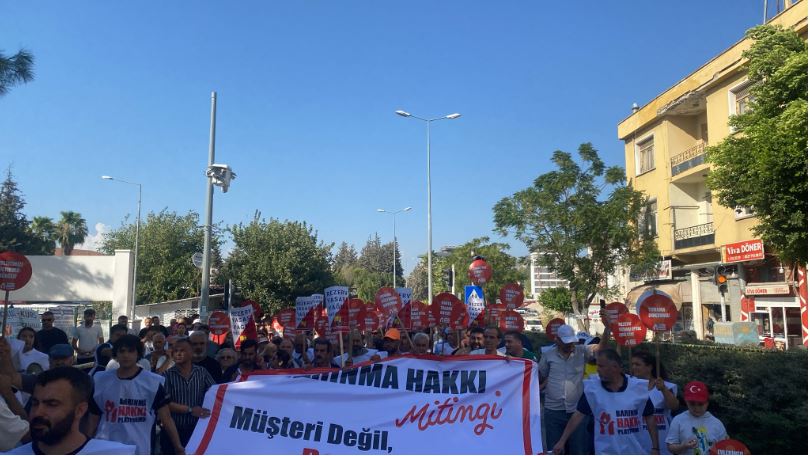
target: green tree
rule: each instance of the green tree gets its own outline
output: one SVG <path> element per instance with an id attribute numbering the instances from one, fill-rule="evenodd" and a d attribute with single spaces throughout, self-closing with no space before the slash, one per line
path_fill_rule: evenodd
<path id="1" fill-rule="evenodd" d="M 427 303 L 428 288 L 427 277 L 427 259 L 426 255 L 419 256 L 419 261 L 408 276 L 407 285 L 413 289 L 412 300 L 418 300 Z"/>
<path id="2" fill-rule="evenodd" d="M 646 199 L 642 193 L 634 190 L 625 180 L 625 173 L 621 167 L 607 167 L 589 142 L 578 147 L 584 170 L 568 152 L 555 151 L 551 160 L 558 169 L 538 176 L 533 185 L 499 201 L 494 208 L 495 230 L 504 235 L 511 232 L 533 252 L 539 252 L 538 260 L 569 282 L 570 309 L 577 315 L 584 315 L 597 293 L 609 294 L 607 278 L 626 264 L 641 270 L 650 270 L 656 262 L 659 254 L 651 238 L 640 232 L 637 222 Z M 582 324 L 588 327 L 586 318 Z"/>
<path id="3" fill-rule="evenodd" d="M 393 243 L 383 244 L 378 234 L 376 232 L 367 242 L 361 251 L 357 264 L 362 268 L 370 272 L 384 275 L 388 274 L 389 281 L 391 277 L 394 259 L 396 256 L 397 282 L 400 285 L 404 283 L 403 273 L 398 245 L 395 254 Z M 386 280 L 380 286 L 392 286 L 391 282 Z"/>
<path id="4" fill-rule="evenodd" d="M 272 219 L 268 221 L 255 219 L 250 223 L 231 226 L 229 230 L 233 236 L 234 248 L 223 269 L 224 275 L 235 282 L 245 298 L 259 302 L 265 310 L 273 313 L 283 308 L 292 307 L 296 297 L 309 295 L 322 292 L 324 288 L 333 284 L 333 277 L 330 267 L 332 246 L 318 241 L 316 232 L 304 222 L 282 221 Z"/>
<path id="5" fill-rule="evenodd" d="M 203 250 L 204 230 L 200 223 L 198 213 L 192 212 L 182 215 L 165 210 L 158 213 L 149 213 L 140 228 L 138 268 L 137 299 L 138 304 L 154 303 L 186 298 L 198 295 L 200 280 L 200 272 L 191 262 L 192 255 Z M 104 234 L 100 251 L 111 256 L 116 249 L 129 249 L 134 251 L 136 224 L 125 220 L 120 227 Z M 212 264 L 216 266 L 222 263 L 219 254 L 220 237 L 218 230 L 214 229 L 212 239 Z"/>
<path id="6" fill-rule="evenodd" d="M 464 292 L 464 287 L 471 284 L 468 275 L 468 269 L 475 256 L 482 256 L 492 268 L 493 272 L 492 277 L 488 283 L 484 285 L 484 293 L 488 303 L 495 303 L 500 289 L 504 285 L 508 283 L 516 283 L 525 284 L 530 277 L 522 272 L 526 269 L 521 266 L 521 260 L 507 253 L 510 248 L 506 243 L 491 242 L 488 237 L 481 237 L 472 240 L 447 252 L 446 255 L 434 255 L 434 269 L 433 274 L 434 292 L 450 291 L 445 282 L 443 271 L 455 267 L 456 293 Z"/>
<path id="7" fill-rule="evenodd" d="M 50 217 L 38 216 L 34 216 L 29 227 L 29 231 L 31 242 L 29 250 L 31 254 L 44 255 L 53 255 L 58 237 L 57 232 L 57 226 Z"/>
<path id="8" fill-rule="evenodd" d="M 344 240 L 340 245 L 337 252 L 334 257 L 332 269 L 336 273 L 346 266 L 355 266 L 358 261 L 358 255 L 353 245 L 348 244 Z"/>
<path id="9" fill-rule="evenodd" d="M 794 31 L 768 25 L 751 28 L 745 36 L 754 40 L 752 47 L 743 53 L 743 57 L 748 59 L 748 77 L 752 99 L 746 112 L 730 117 L 729 124 L 736 131 L 720 143 L 707 149 L 707 158 L 713 165 L 707 181 L 710 188 L 716 192 L 720 203 L 732 209 L 739 206 L 752 208 L 758 219 L 753 232 L 774 247 L 783 261 L 807 264 L 808 240 L 807 212 L 808 204 L 807 146 L 808 130 L 808 63 L 807 42 Z"/>
<path id="10" fill-rule="evenodd" d="M 66 256 L 71 254 L 76 244 L 81 244 L 85 239 L 88 233 L 87 225 L 85 219 L 79 213 L 72 211 L 62 211 L 60 219 L 57 224 L 57 239 L 62 249 L 64 255 Z"/>
<path id="11" fill-rule="evenodd" d="M 0 251 L 9 250 L 25 253 L 30 253 L 27 251 L 30 241 L 30 237 L 27 229 L 28 225 L 28 221 L 23 212 L 25 202 L 9 167 L 6 174 L 6 178 L 0 187 Z"/>
<path id="12" fill-rule="evenodd" d="M 543 289 L 538 297 L 538 300 L 542 306 L 548 310 L 563 312 L 568 312 L 571 308 L 571 300 L 569 291 L 567 288 L 559 287 L 549 288 Z"/>
<path id="13" fill-rule="evenodd" d="M 0 96 L 5 95 L 11 87 L 23 83 L 30 82 L 33 78 L 33 55 L 24 49 L 11 56 L 7 57 L 0 50 Z"/>

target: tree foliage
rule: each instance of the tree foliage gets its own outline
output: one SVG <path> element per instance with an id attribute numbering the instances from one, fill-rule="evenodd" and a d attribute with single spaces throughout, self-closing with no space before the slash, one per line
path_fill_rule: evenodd
<path id="1" fill-rule="evenodd" d="M 568 312 L 571 308 L 570 291 L 566 288 L 556 287 L 554 288 L 547 288 L 542 290 L 538 297 L 539 302 L 545 309 L 562 312 Z"/>
<path id="2" fill-rule="evenodd" d="M 23 83 L 30 82 L 33 78 L 33 65 L 34 59 L 32 54 L 26 50 L 22 49 L 15 54 L 7 57 L 0 50 L 0 96 L 5 95 L 11 87 Z"/>
<path id="3" fill-rule="evenodd" d="M 304 222 L 282 221 L 272 219 L 268 221 L 255 219 L 250 223 L 231 226 L 229 230 L 233 236 L 234 248 L 223 269 L 224 275 L 240 288 L 244 297 L 260 303 L 264 309 L 273 313 L 283 308 L 292 307 L 296 297 L 320 293 L 327 287 L 333 284 L 333 276 L 330 268 L 332 245 L 319 242 L 315 231 Z"/>
<path id="4" fill-rule="evenodd" d="M 56 243 L 58 238 L 56 225 L 50 217 L 39 216 L 35 216 L 31 221 L 29 228 L 29 232 L 31 237 L 31 243 L 29 251 L 33 254 L 38 255 L 53 255 L 55 250 Z"/>
<path id="5" fill-rule="evenodd" d="M 203 252 L 204 236 L 204 228 L 200 226 L 199 215 L 193 211 L 183 215 L 170 211 L 164 210 L 158 213 L 149 213 L 140 228 L 137 288 L 137 304 L 154 303 L 191 297 L 199 295 L 200 271 L 192 265 L 191 258 L 195 252 Z M 111 256 L 118 249 L 129 249 L 134 251 L 136 232 L 136 224 L 125 220 L 120 227 L 104 234 L 100 251 Z M 215 229 L 212 238 L 212 265 L 221 263 L 219 256 L 219 238 Z"/>
<path id="6" fill-rule="evenodd" d="M 53 255 L 56 239 L 56 228 L 51 218 L 35 216 L 30 222 L 23 212 L 26 203 L 9 166 L 7 170 L 6 177 L 0 187 L 0 251 L 10 250 L 29 255 Z"/>
<path id="7" fill-rule="evenodd" d="M 404 281 L 399 249 L 397 248 L 395 254 L 393 242 L 389 243 L 383 244 L 378 233 L 374 233 L 369 239 L 361 251 L 357 262 L 358 266 L 369 272 L 379 274 L 384 276 L 388 274 L 388 280 L 384 280 L 380 286 L 392 286 L 391 280 L 394 258 L 396 258 L 397 282 L 394 286 L 402 285 Z"/>
<path id="8" fill-rule="evenodd" d="M 468 275 L 468 269 L 475 256 L 482 256 L 493 269 L 492 279 L 483 287 L 485 296 L 488 303 L 495 303 L 500 289 L 504 285 L 508 283 L 518 283 L 525 285 L 529 278 L 520 260 L 506 252 L 511 248 L 505 243 L 491 242 L 488 237 L 479 237 L 471 240 L 450 250 L 444 255 L 434 255 L 434 266 L 433 277 L 435 294 L 444 291 L 450 291 L 444 279 L 444 271 L 455 266 L 456 293 L 463 293 L 465 285 L 471 285 Z"/>
<path id="9" fill-rule="evenodd" d="M 337 252 L 334 257 L 332 265 L 332 269 L 334 273 L 339 273 L 344 267 L 348 266 L 353 267 L 357 265 L 358 259 L 358 255 L 354 246 L 349 244 L 344 241 L 340 245 Z"/>
<path id="10" fill-rule="evenodd" d="M 739 206 L 752 208 L 758 218 L 754 233 L 773 246 L 784 261 L 807 263 L 808 206 L 807 143 L 808 134 L 807 43 L 794 31 L 766 25 L 752 28 L 746 35 L 755 42 L 743 55 L 748 61 L 748 78 L 751 83 L 750 92 L 753 99 L 747 112 L 731 117 L 729 122 L 735 131 L 722 142 L 707 149 L 707 158 L 713 165 L 707 181 L 710 188 L 715 191 L 721 204 L 733 208 Z"/>
<path id="11" fill-rule="evenodd" d="M 536 177 L 533 185 L 499 201 L 494 208 L 495 230 L 504 235 L 511 232 L 533 252 L 539 253 L 538 261 L 569 282 L 570 311 L 583 316 L 597 293 L 609 294 L 607 278 L 624 266 L 631 266 L 641 269 L 651 269 L 660 255 L 652 240 L 640 232 L 637 221 L 646 199 L 642 193 L 635 190 L 625 182 L 625 175 L 622 167 L 606 167 L 590 143 L 580 145 L 579 152 L 582 168 L 568 152 L 555 151 L 552 160 L 557 169 Z"/>
<path id="12" fill-rule="evenodd" d="M 25 253 L 27 247 L 30 242 L 30 238 L 27 231 L 28 221 L 23 211 L 25 204 L 25 200 L 14 179 L 10 167 L 7 170 L 5 179 L 0 187 L 0 251 L 9 250 Z"/>

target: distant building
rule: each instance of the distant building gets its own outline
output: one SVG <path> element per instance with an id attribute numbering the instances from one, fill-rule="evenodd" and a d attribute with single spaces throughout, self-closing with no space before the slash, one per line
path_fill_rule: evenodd
<path id="1" fill-rule="evenodd" d="M 537 298 L 543 289 L 563 287 L 564 288 L 568 286 L 568 282 L 566 280 L 559 277 L 556 272 L 550 271 L 548 267 L 541 264 L 537 253 L 532 253 L 530 256 L 531 261 L 530 268 L 530 289 L 533 297 Z"/>

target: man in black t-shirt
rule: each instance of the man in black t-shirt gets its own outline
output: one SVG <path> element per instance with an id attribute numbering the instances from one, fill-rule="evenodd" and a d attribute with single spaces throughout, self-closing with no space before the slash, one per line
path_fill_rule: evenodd
<path id="1" fill-rule="evenodd" d="M 35 333 L 34 348 L 43 353 L 49 353 L 51 347 L 57 344 L 69 344 L 68 338 L 65 332 L 60 329 L 53 326 L 54 320 L 54 314 L 50 311 L 46 311 L 41 315 L 42 329 Z"/>
<path id="2" fill-rule="evenodd" d="M 193 364 L 198 365 L 206 369 L 216 383 L 221 383 L 222 370 L 216 359 L 207 355 L 207 337 L 204 331 L 193 331 L 189 337 L 189 341 L 192 349 L 192 360 Z"/>

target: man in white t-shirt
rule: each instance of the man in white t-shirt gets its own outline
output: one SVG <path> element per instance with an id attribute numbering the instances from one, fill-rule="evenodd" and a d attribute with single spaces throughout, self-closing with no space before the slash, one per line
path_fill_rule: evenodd
<path id="1" fill-rule="evenodd" d="M 76 352 L 76 363 L 79 364 L 94 362 L 95 358 L 95 350 L 98 345 L 104 342 L 103 332 L 100 326 L 94 325 L 95 315 L 95 310 L 91 308 L 86 308 L 83 313 L 84 319 L 82 324 L 73 329 L 72 344 L 73 348 Z"/>
<path id="2" fill-rule="evenodd" d="M 342 366 L 355 365 L 367 361 L 378 361 L 388 356 L 385 351 L 379 351 L 365 347 L 363 335 L 359 331 L 355 330 L 345 336 L 344 345 L 351 343 L 351 353 L 344 353 L 340 356 L 334 357 L 333 362 L 337 365 Z"/>
<path id="3" fill-rule="evenodd" d="M 709 396 L 708 389 L 703 382 L 693 381 L 686 384 L 684 391 L 684 398 L 688 407 L 688 412 L 684 412 L 674 417 L 670 425 L 666 441 L 669 451 L 674 454 L 697 454 L 702 455 L 709 454 L 709 450 L 716 442 L 728 438 L 726 430 L 722 422 L 707 411 Z"/>
<path id="4" fill-rule="evenodd" d="M 498 348 L 501 340 L 501 333 L 499 327 L 487 327 L 483 333 L 483 348 L 473 350 L 468 354 L 475 355 L 485 355 L 504 356 L 506 355 L 506 351 L 505 347 L 501 348 Z"/>
<path id="5" fill-rule="evenodd" d="M 451 330 L 447 329 L 442 339 L 439 340 L 434 343 L 433 353 L 439 355 L 451 355 L 455 352 L 458 347 L 458 336 L 456 332 Z"/>
<path id="6" fill-rule="evenodd" d="M 112 441 L 89 438 L 80 431 L 80 422 L 88 410 L 91 392 L 93 387 L 88 375 L 72 367 L 57 367 L 39 374 L 37 378 L 32 397 L 32 407 L 29 417 L 32 442 L 14 449 L 5 454 L 135 454 L 135 446 Z"/>

